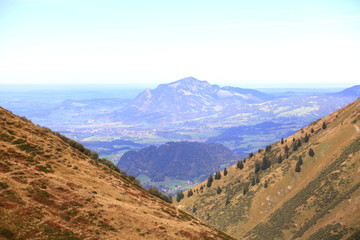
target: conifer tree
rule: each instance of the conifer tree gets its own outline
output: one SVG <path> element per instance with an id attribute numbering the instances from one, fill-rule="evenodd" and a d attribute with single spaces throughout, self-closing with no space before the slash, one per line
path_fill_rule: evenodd
<path id="1" fill-rule="evenodd" d="M 256 179 L 256 184 L 260 183 L 260 180 L 259 175 L 257 175 L 255 181 Z"/>
<path id="2" fill-rule="evenodd" d="M 265 151 L 268 152 L 271 150 L 271 145 L 267 145 Z"/>
<path id="3" fill-rule="evenodd" d="M 256 174 L 260 171 L 261 167 L 259 163 L 259 162 L 256 161 L 255 164 L 255 174 Z"/>
<path id="4" fill-rule="evenodd" d="M 284 148 L 285 153 L 288 153 L 289 152 L 289 148 L 286 144 Z"/>
<path id="5" fill-rule="evenodd" d="M 179 202 L 184 198 L 184 196 L 183 192 L 178 192 L 177 195 L 176 201 Z"/>
<path id="6" fill-rule="evenodd" d="M 295 142 L 292 144 L 293 150 L 294 151 L 296 151 L 298 148 L 297 144 Z"/>
<path id="7" fill-rule="evenodd" d="M 313 157 L 315 154 L 313 149 L 311 148 L 310 148 L 308 153 L 309 155 L 309 156 Z"/>
<path id="8" fill-rule="evenodd" d="M 277 159 L 277 162 L 280 163 L 281 163 L 283 159 L 281 154 L 280 154 Z"/>
<path id="9" fill-rule="evenodd" d="M 226 168 L 225 166 L 224 171 L 224 175 L 225 177 L 228 173 L 227 169 Z"/>
<path id="10" fill-rule="evenodd" d="M 252 158 L 254 154 L 251 152 L 249 154 L 249 158 Z"/>
<path id="11" fill-rule="evenodd" d="M 312 127 L 311 129 L 311 133 L 314 133 L 314 129 Z"/>
<path id="12" fill-rule="evenodd" d="M 215 174 L 215 180 L 217 180 L 221 179 L 221 175 L 219 171 L 218 170 Z"/>
<path id="13" fill-rule="evenodd" d="M 218 185 L 217 189 L 216 193 L 217 191 L 217 194 L 219 194 L 223 191 L 222 190 Z"/>
<path id="14" fill-rule="evenodd" d="M 295 172 L 300 172 L 301 170 L 301 164 L 299 164 L 299 161 L 298 161 L 295 168 Z"/>
<path id="15" fill-rule="evenodd" d="M 188 192 L 187 196 L 189 197 L 193 196 L 193 192 L 191 188 Z"/>
<path id="16" fill-rule="evenodd" d="M 212 184 L 213 180 L 213 176 L 211 175 L 210 175 L 207 182 L 207 187 L 209 187 L 210 188 Z"/>
<path id="17" fill-rule="evenodd" d="M 252 178 L 251 186 L 252 185 L 253 187 L 256 183 L 256 182 L 255 178 Z"/>
<path id="18" fill-rule="evenodd" d="M 266 170 L 267 168 L 267 160 L 265 156 L 262 161 L 261 168 L 261 170 Z"/>
<path id="19" fill-rule="evenodd" d="M 237 168 L 242 169 L 243 169 L 244 165 L 242 161 L 238 161 L 237 164 Z"/>
<path id="20" fill-rule="evenodd" d="M 322 128 L 322 129 L 326 129 L 327 127 L 326 123 L 324 122 L 323 121 Z"/>
<path id="21" fill-rule="evenodd" d="M 267 188 L 268 186 L 268 182 L 266 180 L 264 183 L 264 188 Z"/>
<path id="22" fill-rule="evenodd" d="M 265 170 L 271 166 L 271 162 L 265 157 L 264 156 L 262 163 L 261 170 Z"/>
<path id="23" fill-rule="evenodd" d="M 243 190 L 243 195 L 244 195 L 248 192 L 249 188 L 247 184 L 246 184 Z"/>
<path id="24" fill-rule="evenodd" d="M 303 163 L 302 157 L 300 155 L 298 161 L 301 166 Z"/>
<path id="25" fill-rule="evenodd" d="M 284 144 L 284 140 L 285 139 L 281 138 L 281 144 Z"/>
<path id="26" fill-rule="evenodd" d="M 308 143 L 309 139 L 309 135 L 306 133 L 305 135 L 304 142 L 307 143 Z"/>

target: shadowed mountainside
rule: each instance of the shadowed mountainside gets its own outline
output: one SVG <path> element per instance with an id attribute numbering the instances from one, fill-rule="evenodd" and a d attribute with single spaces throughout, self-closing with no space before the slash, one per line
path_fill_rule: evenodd
<path id="1" fill-rule="evenodd" d="M 186 180 L 194 178 L 204 174 L 207 175 L 219 169 L 220 165 L 234 163 L 239 159 L 239 156 L 221 144 L 215 144 L 195 142 L 169 142 L 158 147 L 150 146 L 137 151 L 129 151 L 124 154 L 117 165 L 118 166 L 130 174 L 137 176 L 141 174 L 145 174 L 150 177 L 153 181 L 163 181 L 166 176 L 174 179 Z"/>

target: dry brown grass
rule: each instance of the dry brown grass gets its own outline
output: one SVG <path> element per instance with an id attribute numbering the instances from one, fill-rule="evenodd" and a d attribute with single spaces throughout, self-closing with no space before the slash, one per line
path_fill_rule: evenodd
<path id="1" fill-rule="evenodd" d="M 123 240 L 150 239 L 233 239 L 214 228 L 205 225 L 198 220 L 185 213 L 178 210 L 159 199 L 150 195 L 146 191 L 120 176 L 120 174 L 93 160 L 68 145 L 48 131 L 12 114 L 4 109 L 0 108 L 0 235 L 0 239 L 119 239 Z"/>
<path id="2" fill-rule="evenodd" d="M 355 232 L 360 230 L 360 175 L 360 153 L 359 149 L 360 121 L 356 121 L 360 115 L 360 99 L 353 103 L 304 128 L 285 140 L 285 144 L 278 142 L 273 144 L 270 151 L 265 153 L 265 149 L 246 161 L 244 169 L 240 170 L 234 165 L 228 169 L 228 175 L 213 183 L 210 189 L 206 188 L 202 193 L 196 193 L 190 198 L 186 197 L 174 205 L 191 213 L 196 205 L 196 211 L 194 215 L 241 239 L 292 239 L 297 237 L 304 239 L 313 237 L 336 235 L 341 238 L 348 238 Z M 273 161 L 271 168 L 259 172 L 260 184 L 249 187 L 249 191 L 244 197 L 243 193 L 244 183 L 251 183 L 251 178 L 254 174 L 254 163 L 262 160 L 265 154 Z M 308 143 L 302 142 L 302 146 L 279 164 L 275 162 L 280 153 L 285 156 L 284 148 L 286 143 L 291 150 L 292 139 L 303 139 L 306 133 L 311 135 Z M 303 164 L 299 173 L 294 171 L 298 156 L 302 156 Z M 309 157 L 308 152 L 311 147 L 315 152 L 314 157 Z M 219 185 L 224 191 L 220 194 L 216 194 L 216 189 Z M 194 191 L 207 183 L 204 182 L 193 188 Z M 327 129 L 322 129 L 322 124 L 325 120 Z M 264 181 L 268 181 L 268 187 L 264 188 Z M 229 197 L 230 204 L 224 204 Z M 334 232 L 328 231 L 335 228 Z M 311 133 L 312 128 L 316 131 Z"/>

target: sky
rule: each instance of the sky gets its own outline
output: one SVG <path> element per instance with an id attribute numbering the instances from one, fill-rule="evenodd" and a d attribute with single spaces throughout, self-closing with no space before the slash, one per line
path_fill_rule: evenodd
<path id="1" fill-rule="evenodd" d="M 299 1 L 285 0 L 251 0 L 163 0 L 0 0 L 0 84 L 101 84 L 154 85 L 171 82 L 190 76 L 223 86 L 228 85 L 242 87 L 349 87 L 360 83 L 360 0 L 303 0 Z"/>

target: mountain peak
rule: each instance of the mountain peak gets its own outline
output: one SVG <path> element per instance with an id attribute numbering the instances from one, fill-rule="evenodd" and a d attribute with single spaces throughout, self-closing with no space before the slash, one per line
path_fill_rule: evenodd
<path id="1" fill-rule="evenodd" d="M 190 77 L 183 78 L 174 82 L 173 82 L 169 84 L 165 84 L 169 87 L 174 88 L 179 88 L 186 89 L 194 91 L 204 88 L 211 87 L 211 83 L 210 85 L 207 81 L 203 81 L 190 76 Z"/>

